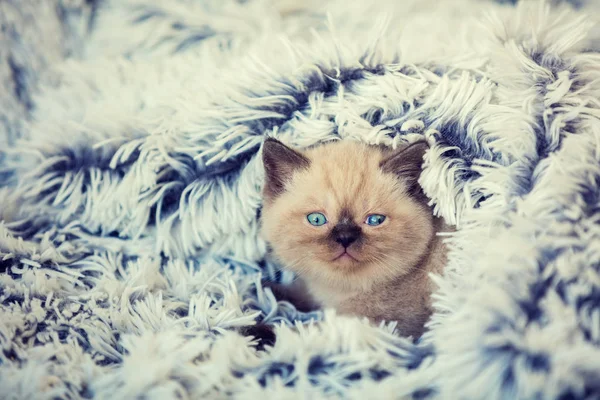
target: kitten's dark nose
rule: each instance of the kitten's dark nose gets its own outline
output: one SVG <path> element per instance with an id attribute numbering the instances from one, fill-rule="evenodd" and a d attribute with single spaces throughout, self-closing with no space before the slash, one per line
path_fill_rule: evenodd
<path id="1" fill-rule="evenodd" d="M 332 234 L 334 241 L 340 244 L 345 248 L 348 248 L 350 245 L 358 240 L 361 234 L 361 228 L 353 224 L 339 224 L 332 229 Z"/>
<path id="2" fill-rule="evenodd" d="M 348 247 L 357 240 L 358 236 L 356 235 L 348 234 L 350 235 L 343 235 L 339 236 L 336 238 L 336 242 L 340 244 L 344 247 L 346 248 Z"/>

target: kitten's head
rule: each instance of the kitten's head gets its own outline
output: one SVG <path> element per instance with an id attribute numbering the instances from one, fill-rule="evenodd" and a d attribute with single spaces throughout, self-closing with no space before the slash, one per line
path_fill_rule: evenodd
<path id="1" fill-rule="evenodd" d="M 433 218 L 417 181 L 427 146 L 424 142 L 419 142 L 396 151 L 351 141 L 341 141 L 312 148 L 302 152 L 296 151 L 273 139 L 267 139 L 263 147 L 263 160 L 266 178 L 262 219 L 264 236 L 283 265 L 306 278 L 342 288 L 365 288 L 376 282 L 404 275 L 423 257 L 434 233 Z"/>

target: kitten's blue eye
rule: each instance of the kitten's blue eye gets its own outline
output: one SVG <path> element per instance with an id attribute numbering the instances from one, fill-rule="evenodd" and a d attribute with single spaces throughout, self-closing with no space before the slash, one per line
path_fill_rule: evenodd
<path id="1" fill-rule="evenodd" d="M 378 214 L 372 214 L 367 217 L 365 223 L 371 226 L 376 226 L 381 224 L 385 221 L 386 217 L 386 216 Z"/>
<path id="2" fill-rule="evenodd" d="M 324 225 L 327 221 L 325 215 L 321 213 L 316 212 L 307 215 L 307 219 L 310 224 L 314 226 L 320 226 Z"/>

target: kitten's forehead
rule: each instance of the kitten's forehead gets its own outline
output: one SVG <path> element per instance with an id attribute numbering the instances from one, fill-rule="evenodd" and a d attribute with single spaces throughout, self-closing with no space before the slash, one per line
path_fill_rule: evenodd
<path id="1" fill-rule="evenodd" d="M 396 189 L 396 179 L 388 174 L 384 174 L 380 167 L 380 163 L 384 156 L 383 152 L 377 147 L 350 141 L 344 141 L 311 149 L 307 154 L 311 160 L 311 166 L 302 183 L 303 188 L 315 202 L 321 203 L 328 210 L 335 213 L 338 218 L 354 218 L 358 214 L 384 200 Z"/>
<path id="2" fill-rule="evenodd" d="M 318 175 L 330 186 L 338 186 L 342 183 L 362 182 L 368 177 L 372 178 L 382 172 L 379 166 L 382 159 L 382 152 L 376 147 L 366 145 L 361 143 L 349 141 L 345 141 L 330 145 L 326 145 L 313 149 L 308 154 L 311 160 L 312 167 L 313 172 Z"/>

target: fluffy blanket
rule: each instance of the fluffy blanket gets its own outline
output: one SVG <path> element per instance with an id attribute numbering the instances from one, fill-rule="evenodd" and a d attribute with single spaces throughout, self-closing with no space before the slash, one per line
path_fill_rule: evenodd
<path id="1" fill-rule="evenodd" d="M 341 1 L 225 0 L 3 0 L 0 11 L 0 398 L 356 398 L 599 398 L 600 392 L 600 40 L 597 1 L 501 2 L 466 0 Z M 362 319 L 339 316 L 330 310 L 302 314 L 261 286 L 261 278 L 285 282 L 292 278 L 266 257 L 266 247 L 258 233 L 263 175 L 259 152 L 266 134 L 300 147 L 333 140 L 359 140 L 393 146 L 425 136 L 431 142 L 421 182 L 437 214 L 459 228 L 448 240 L 451 252 L 446 274 L 436 277 L 435 313 L 423 338 L 404 338 L 394 334 L 394 322 L 372 327 Z M 276 326 L 277 344 L 262 350 L 244 328 L 259 322 Z"/>

